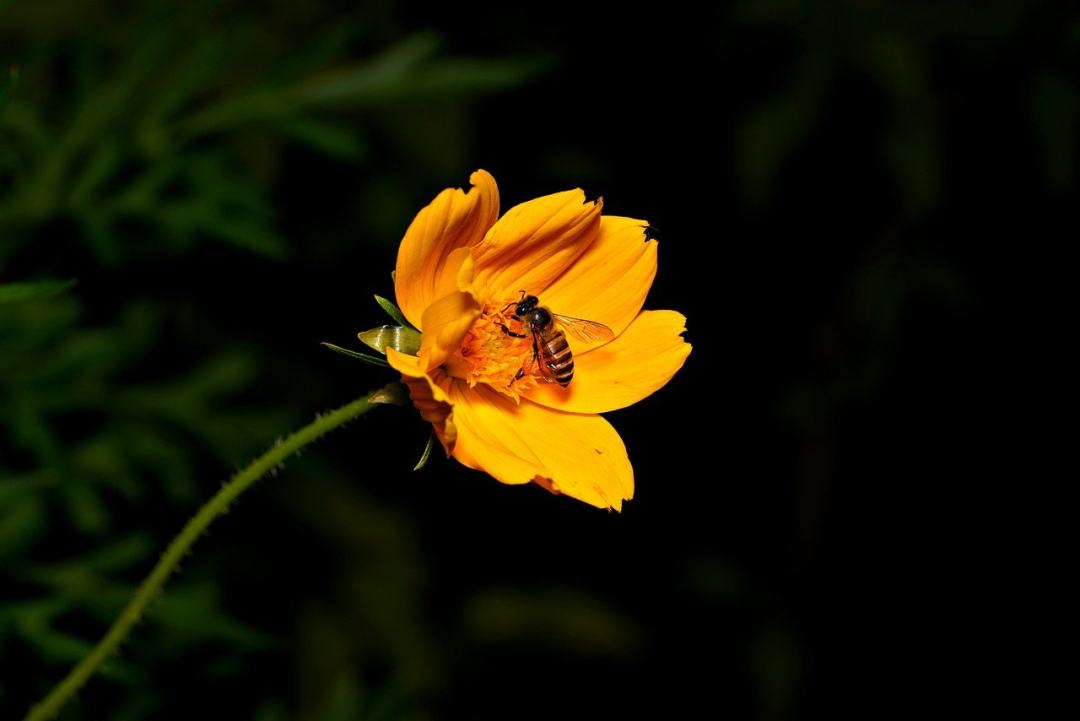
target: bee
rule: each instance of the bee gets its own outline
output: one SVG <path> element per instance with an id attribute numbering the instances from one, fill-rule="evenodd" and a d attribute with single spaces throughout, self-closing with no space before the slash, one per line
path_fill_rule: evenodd
<path id="1" fill-rule="evenodd" d="M 513 318 L 521 322 L 531 335 L 533 342 L 533 355 L 511 381 L 511 385 L 531 371 L 533 366 L 538 366 L 544 380 L 567 387 L 573 378 L 574 370 L 573 355 L 565 333 L 587 342 L 612 340 L 614 334 L 610 328 L 597 322 L 557 314 L 540 305 L 537 296 L 527 294 L 521 290 L 522 297 L 518 302 L 507 304 L 503 312 L 513 307 Z M 504 324 L 500 327 L 505 334 L 519 338 L 528 338 L 528 334 L 516 333 Z"/>

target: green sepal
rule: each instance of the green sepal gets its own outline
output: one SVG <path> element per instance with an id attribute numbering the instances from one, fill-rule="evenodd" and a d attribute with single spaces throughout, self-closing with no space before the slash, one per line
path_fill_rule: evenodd
<path id="1" fill-rule="evenodd" d="M 400 325 L 406 327 L 412 327 L 396 304 L 389 300 L 378 295 L 374 295 L 374 299 L 387 314 Z"/>
<path id="2" fill-rule="evenodd" d="M 420 470 L 425 467 L 431 455 L 433 449 L 435 438 L 434 433 L 429 435 L 427 443 L 419 460 L 413 469 L 414 472 Z"/>
<path id="3" fill-rule="evenodd" d="M 385 354 L 387 346 L 400 352 L 409 355 L 418 355 L 421 343 L 421 334 L 410 327 L 385 325 L 359 333 L 358 338 L 371 348 L 381 353 Z"/>
<path id="4" fill-rule="evenodd" d="M 410 401 L 407 387 L 403 384 L 399 382 L 392 382 L 369 395 L 367 400 L 371 403 L 402 406 L 408 405 Z"/>
<path id="5" fill-rule="evenodd" d="M 320 344 L 331 350 L 376 366 L 385 367 L 389 365 L 385 359 L 380 357 L 347 349 L 327 342 L 323 342 Z"/>

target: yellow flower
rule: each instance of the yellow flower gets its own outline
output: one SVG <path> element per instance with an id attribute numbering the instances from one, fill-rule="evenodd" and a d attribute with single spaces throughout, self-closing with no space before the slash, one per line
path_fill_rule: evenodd
<path id="1" fill-rule="evenodd" d="M 493 176 L 481 169 L 471 175 L 471 190 L 446 189 L 415 217 L 400 245 L 395 273 L 396 299 L 406 318 L 423 333 L 417 357 L 387 349 L 388 363 L 402 374 L 416 408 L 433 427 L 448 455 L 507 484 L 535 483 L 602 508 L 618 509 L 634 495 L 633 471 L 622 440 L 612 426 L 597 414 L 629 406 L 664 386 L 684 362 L 692 347 L 681 339 L 686 318 L 675 311 L 641 311 L 657 269 L 657 242 L 646 238 L 646 221 L 601 215 L 602 201 L 588 202 L 580 189 L 541 197 L 511 208 L 500 219 L 498 190 Z M 616 338 L 585 341 L 569 336 L 575 366 L 573 380 L 565 387 L 545 380 L 541 365 L 535 362 L 532 336 L 512 311 L 523 290 L 552 312 L 608 325 Z"/>

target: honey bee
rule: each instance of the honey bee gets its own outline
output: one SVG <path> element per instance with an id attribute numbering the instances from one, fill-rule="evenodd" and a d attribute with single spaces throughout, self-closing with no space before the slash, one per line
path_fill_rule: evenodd
<path id="1" fill-rule="evenodd" d="M 532 371 L 532 366 L 538 366 L 544 380 L 567 387 L 574 376 L 573 355 L 564 330 L 574 337 L 587 342 L 612 340 L 614 334 L 610 328 L 597 322 L 557 314 L 540 305 L 537 297 L 520 290 L 522 297 L 518 302 L 508 304 L 502 312 L 514 307 L 512 317 L 521 322 L 531 335 L 533 342 L 533 355 L 511 381 L 511 385 Z M 513 337 L 526 338 L 530 335 L 516 333 L 504 324 L 500 326 L 504 333 Z"/>

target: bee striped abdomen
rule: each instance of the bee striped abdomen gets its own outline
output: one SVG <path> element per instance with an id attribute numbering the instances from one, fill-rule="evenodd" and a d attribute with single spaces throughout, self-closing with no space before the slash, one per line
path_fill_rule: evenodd
<path id="1" fill-rule="evenodd" d="M 567 337 L 559 326 L 565 327 L 574 338 L 591 343 L 603 343 L 614 339 L 614 334 L 609 327 L 594 321 L 555 314 L 538 304 L 540 299 L 521 290 L 521 300 L 507 304 L 499 313 L 504 313 L 513 307 L 512 317 L 533 335 L 533 354 L 521 367 L 509 385 L 533 372 L 534 364 L 538 366 L 545 381 L 558 383 L 565 388 L 574 377 L 574 361 Z M 528 335 L 513 332 L 507 325 L 499 323 L 502 333 L 513 337 L 524 338 Z"/>
<path id="2" fill-rule="evenodd" d="M 574 363 L 572 353 L 564 333 L 560 330 L 555 330 L 546 336 L 540 348 L 542 356 L 541 360 L 547 371 L 546 375 L 552 380 L 565 387 L 571 382 L 574 372 Z"/>

